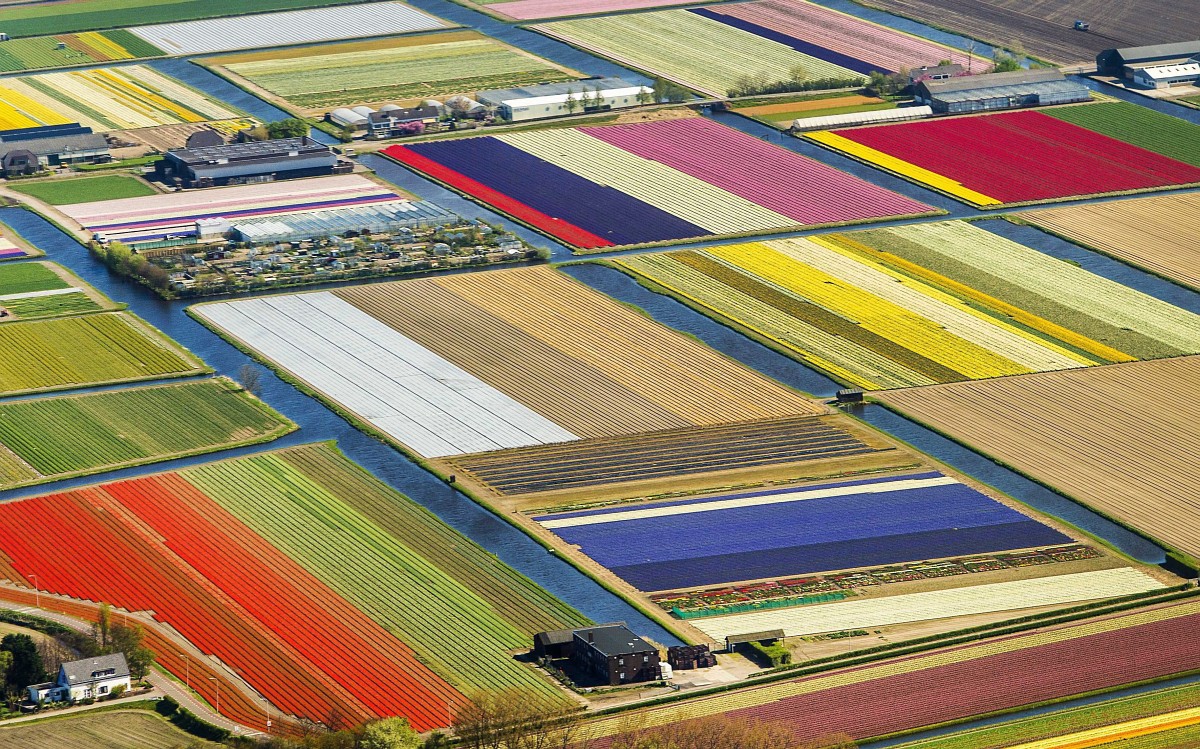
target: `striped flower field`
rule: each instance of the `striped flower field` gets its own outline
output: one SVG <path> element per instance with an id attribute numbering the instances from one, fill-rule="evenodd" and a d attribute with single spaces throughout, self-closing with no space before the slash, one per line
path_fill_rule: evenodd
<path id="1" fill-rule="evenodd" d="M 548 130 L 391 147 L 382 153 L 577 248 L 588 250 L 616 246 L 667 243 L 690 238 L 761 234 L 808 226 L 858 223 L 893 217 L 934 214 L 933 208 L 754 137 L 699 117 L 624 125 Z"/>
<path id="2" fill-rule="evenodd" d="M 886 389 L 1184 355 L 1200 351 L 1200 316 L 1053 258 L 967 222 L 943 222 L 825 236 L 619 258 L 618 266 L 652 282 L 723 320 L 729 321 L 846 383 L 870 389 Z"/>
<path id="3" fill-rule="evenodd" d="M 20 586 L 36 572 L 41 591 L 112 604 L 131 611 L 153 611 L 155 619 L 171 626 L 203 652 L 219 658 L 285 713 L 323 723 L 335 714 L 349 726 L 378 716 L 403 715 L 420 731 L 446 726 L 451 713 L 475 690 L 523 686 L 550 702 L 562 700 L 561 692 L 509 655 L 536 631 L 583 624 L 586 620 L 327 446 L 309 446 L 0 505 L 0 573 Z M 47 532 L 63 542 L 52 546 L 41 542 Z M 178 659 L 170 658 L 171 670 L 182 680 Z"/>
<path id="4" fill-rule="evenodd" d="M 52 37 L 35 37 L 9 40 L 0 45 L 0 72 L 11 72 L 91 64 L 161 56 L 166 53 L 122 28 L 104 31 L 64 34 Z M 61 50 L 59 44 L 65 45 Z"/>

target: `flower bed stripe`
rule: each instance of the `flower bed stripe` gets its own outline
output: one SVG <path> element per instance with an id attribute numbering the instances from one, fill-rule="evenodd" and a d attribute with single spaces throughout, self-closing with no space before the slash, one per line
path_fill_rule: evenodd
<path id="1" fill-rule="evenodd" d="M 855 72 L 867 75 L 874 70 L 890 74 L 894 71 L 867 62 L 803 40 L 770 28 L 730 15 L 723 14 L 716 10 L 708 8 L 689 8 L 688 11 L 717 22 L 790 47 L 798 52 L 809 55 L 845 69 L 850 72 Z"/>

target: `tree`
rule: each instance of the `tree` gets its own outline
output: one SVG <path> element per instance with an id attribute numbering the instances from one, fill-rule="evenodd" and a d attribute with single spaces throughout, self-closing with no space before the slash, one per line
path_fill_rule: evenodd
<path id="1" fill-rule="evenodd" d="M 654 94 L 653 90 L 643 86 L 639 88 L 639 90 L 636 96 L 636 100 L 639 105 L 646 105 L 654 102 Z"/>
<path id="2" fill-rule="evenodd" d="M 997 50 L 993 58 L 993 72 L 1009 72 L 1021 69 L 1020 60 L 1016 57 L 1009 55 Z"/>
<path id="3" fill-rule="evenodd" d="M 4 687 L 7 683 L 7 676 L 12 665 L 13 661 L 13 656 L 11 652 L 0 650 L 0 692 L 2 692 Z"/>
<path id="4" fill-rule="evenodd" d="M 891 86 L 891 80 L 887 75 L 879 71 L 872 70 L 869 75 L 869 79 L 868 88 L 873 91 L 876 95 L 881 96 L 885 95 L 890 92 Z"/>
<path id="5" fill-rule="evenodd" d="M 656 103 L 663 103 L 667 97 L 667 89 L 668 85 L 665 79 L 661 77 L 656 77 L 653 82 L 652 92 Z"/>
<path id="6" fill-rule="evenodd" d="M 565 103 L 565 108 L 569 114 L 573 114 L 579 107 L 579 100 L 576 96 L 574 88 L 569 88 L 567 92 Z"/>
<path id="7" fill-rule="evenodd" d="M 111 625 L 111 606 L 107 603 L 101 603 L 99 607 L 97 621 L 95 625 L 97 636 L 102 648 L 107 648 L 108 644 Z"/>
<path id="8" fill-rule="evenodd" d="M 121 625 L 113 625 L 111 629 L 109 646 L 106 652 L 113 653 L 119 652 L 125 656 L 133 680 L 140 680 L 146 677 L 154 660 L 154 653 L 143 645 L 144 632 L 140 625 L 129 627 Z"/>
<path id="9" fill-rule="evenodd" d="M 403 717 L 395 717 L 368 723 L 359 742 L 360 749 L 418 749 L 422 743 L 419 737 L 409 724 L 408 720 Z"/>
<path id="10" fill-rule="evenodd" d="M 789 76 L 792 81 L 798 82 L 802 82 L 808 79 L 809 75 L 808 70 L 802 65 L 795 65 L 789 69 Z"/>
<path id="11" fill-rule="evenodd" d="M 6 682 L 9 687 L 19 690 L 36 683 L 43 682 L 46 678 L 43 664 L 35 642 L 29 635 L 21 634 L 7 634 L 0 642 L 0 650 L 10 653 L 12 661 L 7 670 L 7 677 Z"/>
<path id="12" fill-rule="evenodd" d="M 454 731 L 459 739 L 459 745 L 468 749 L 586 749 L 588 742 L 580 712 L 574 708 L 548 705 L 537 695 L 521 689 L 509 689 L 501 691 L 477 694 L 454 715 Z"/>
<path id="13" fill-rule="evenodd" d="M 261 372 L 257 367 L 250 363 L 246 363 L 239 369 L 238 373 L 237 380 L 245 390 L 256 396 L 261 396 L 262 387 L 261 382 Z"/>
<path id="14" fill-rule="evenodd" d="M 296 118 L 287 118 L 276 122 L 268 123 L 266 126 L 267 135 L 269 139 L 294 138 L 307 136 L 310 130 L 310 126 L 306 121 Z"/>

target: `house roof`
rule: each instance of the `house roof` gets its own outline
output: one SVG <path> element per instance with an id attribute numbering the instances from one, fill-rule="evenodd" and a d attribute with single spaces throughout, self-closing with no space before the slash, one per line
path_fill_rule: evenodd
<path id="1" fill-rule="evenodd" d="M 947 65 L 925 66 L 910 70 L 910 77 L 942 75 L 952 75 L 956 76 L 966 69 L 961 65 L 956 63 L 952 63 Z"/>
<path id="2" fill-rule="evenodd" d="M 94 683 L 98 681 L 127 677 L 131 674 L 124 655 L 119 653 L 62 664 L 62 671 L 65 675 L 68 686 L 79 686 Z"/>
<path id="3" fill-rule="evenodd" d="M 558 645 L 565 644 L 573 640 L 573 630 L 557 630 L 536 633 L 534 636 L 534 641 L 543 645 Z"/>
<path id="4" fill-rule="evenodd" d="M 922 81 L 920 85 L 924 86 L 933 95 L 945 93 L 994 88 L 1064 80 L 1063 74 L 1056 69 L 1042 69 L 1022 70 L 1007 72 L 957 77 L 939 80 Z"/>
<path id="5" fill-rule="evenodd" d="M 1185 42 L 1151 45 L 1137 47 L 1119 48 L 1114 51 L 1126 62 L 1148 59 L 1176 58 L 1187 58 L 1200 52 L 1200 41 L 1190 41 Z"/>
<path id="6" fill-rule="evenodd" d="M 94 133 L 55 136 L 32 139 L 24 139 L 14 142 L 0 141 L 0 154 L 20 149 L 29 150 L 39 156 L 59 155 L 69 152 L 80 152 L 103 151 L 108 150 L 108 144 L 103 135 Z"/>
<path id="7" fill-rule="evenodd" d="M 598 626 L 575 630 L 573 634 L 575 638 L 606 656 L 612 656 L 656 651 L 656 648 L 628 629 L 624 624 Z"/>

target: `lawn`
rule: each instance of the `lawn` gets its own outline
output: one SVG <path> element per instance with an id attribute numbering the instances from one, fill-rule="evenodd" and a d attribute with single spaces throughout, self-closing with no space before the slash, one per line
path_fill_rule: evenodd
<path id="1" fill-rule="evenodd" d="M 146 710 L 121 710 L 88 713 L 26 724 L 0 728 L 0 747 L 27 749 L 76 749 L 81 746 L 90 749 L 174 749 L 185 746 L 200 749 L 219 745 L 196 738 L 176 728 L 156 713 Z"/>
<path id="2" fill-rule="evenodd" d="M 0 297 L 17 294 L 67 288 L 69 284 L 45 264 L 37 262 L 8 265 L 0 268 Z"/>
<path id="3" fill-rule="evenodd" d="M 122 175 L 104 175 L 106 176 L 50 180 L 24 183 L 20 182 L 10 185 L 13 190 L 53 205 L 64 205 L 114 199 L 146 196 L 156 194 L 155 190 L 145 183 L 133 177 Z"/>

